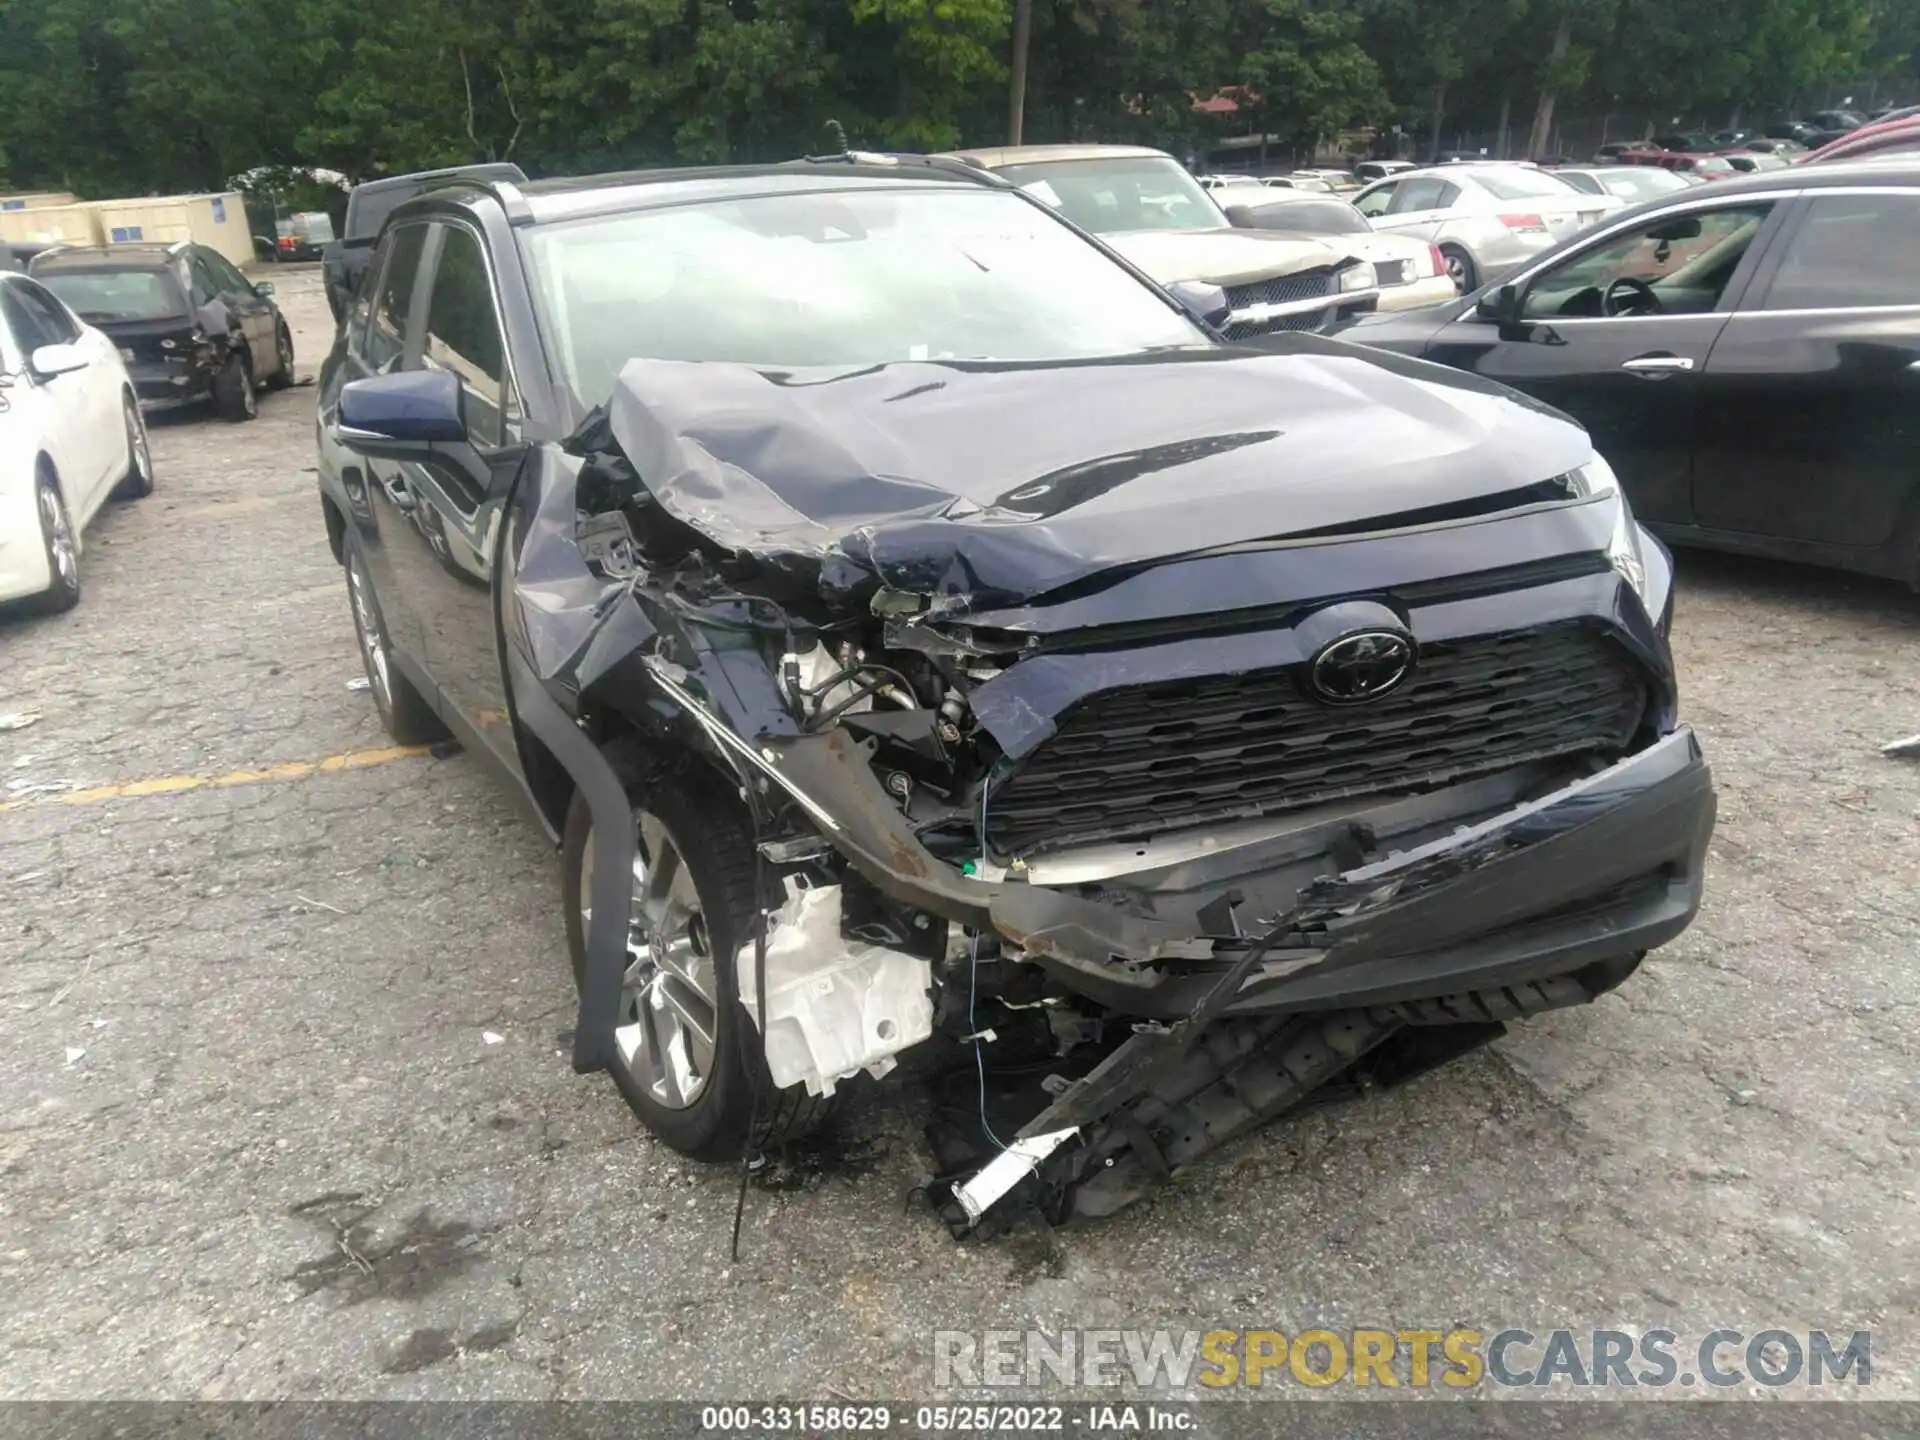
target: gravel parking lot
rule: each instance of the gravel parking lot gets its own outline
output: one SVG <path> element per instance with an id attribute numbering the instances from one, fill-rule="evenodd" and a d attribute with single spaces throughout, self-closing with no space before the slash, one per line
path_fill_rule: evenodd
<path id="1" fill-rule="evenodd" d="M 1272 1129 L 1107 1225 L 959 1246 L 907 1194 L 927 1169 L 913 1084 L 866 1089 L 820 1156 L 750 1191 L 739 1263 L 727 1256 L 737 1172 L 690 1165 L 642 1135 L 604 1077 L 574 1077 L 559 1037 L 573 1024 L 554 859 L 470 759 L 391 752 L 364 692 L 341 577 L 325 546 L 313 476 L 312 387 L 267 396 L 250 426 L 189 415 L 154 423 L 158 493 L 106 512 L 87 537 L 82 605 L 59 619 L 0 616 L 0 712 L 38 711 L 39 722 L 0 738 L 0 1395 L 19 1397 L 909 1397 L 928 1393 L 936 1327 L 1476 1327 L 1873 1330 L 1873 1395 L 1920 1399 L 1913 1321 L 1920 1308 L 1920 1044 L 1920 764 L 1879 757 L 1881 742 L 1920 730 L 1920 600 L 1897 587 L 1784 566 L 1682 555 L 1677 638 L 1686 705 L 1715 766 L 1722 802 L 1706 911 L 1692 930 L 1596 1007 L 1553 1014 L 1425 1082 Z M 317 368 L 330 327 L 315 268 L 275 272 L 305 375 Z"/>

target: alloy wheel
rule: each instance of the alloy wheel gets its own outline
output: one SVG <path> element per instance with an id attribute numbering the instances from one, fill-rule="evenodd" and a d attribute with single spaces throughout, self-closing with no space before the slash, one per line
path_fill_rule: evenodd
<path id="1" fill-rule="evenodd" d="M 640 810 L 633 873 L 633 900 L 627 939 L 627 955 L 615 1036 L 620 1061 L 643 1091 L 662 1106 L 672 1109 L 690 1108 L 705 1090 L 714 1070 L 718 983 L 707 923 L 693 879 L 674 840 L 657 816 Z M 583 855 L 580 890 L 583 933 L 591 933 L 593 837 L 589 831 Z"/>
<path id="2" fill-rule="evenodd" d="M 347 575 L 355 625 L 366 671 L 383 711 L 391 711 L 392 697 L 389 654 L 378 609 L 374 601 L 370 584 L 359 556 L 356 552 L 349 559 Z"/>
<path id="3" fill-rule="evenodd" d="M 1458 293 L 1465 293 L 1467 286 L 1467 262 L 1464 256 L 1450 252 L 1444 255 L 1445 271 Z"/>
<path id="4" fill-rule="evenodd" d="M 129 403 L 123 409 L 133 479 L 142 493 L 152 489 L 153 474 L 148 435 L 137 407 Z"/>
<path id="5" fill-rule="evenodd" d="M 69 590 L 77 581 L 78 568 L 76 540 L 64 505 L 53 485 L 42 483 L 38 492 L 41 521 L 56 587 Z"/>

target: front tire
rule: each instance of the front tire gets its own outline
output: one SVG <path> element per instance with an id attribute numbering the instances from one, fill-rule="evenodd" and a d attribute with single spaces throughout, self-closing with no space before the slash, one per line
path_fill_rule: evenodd
<path id="1" fill-rule="evenodd" d="M 229 422 L 240 423 L 256 419 L 258 412 L 258 401 L 251 366 L 242 349 L 234 348 L 213 383 L 213 396 L 217 412 Z"/>
<path id="2" fill-rule="evenodd" d="M 123 401 L 123 421 L 127 434 L 128 466 L 113 492 L 114 497 L 122 500 L 144 498 L 153 494 L 154 478 L 149 441 L 143 418 L 132 396 L 124 396 Z"/>
<path id="3" fill-rule="evenodd" d="M 359 544 L 351 539 L 346 544 L 346 568 L 350 606 L 368 681 L 382 725 L 399 745 L 424 745 L 447 739 L 449 732 L 432 707 L 395 664 L 379 604 Z"/>
<path id="4" fill-rule="evenodd" d="M 37 598 L 37 608 L 45 615 L 71 610 L 80 601 L 81 589 L 78 561 L 79 542 L 57 480 L 43 464 L 36 478 L 36 503 L 50 578 L 49 587 Z"/>
<path id="5" fill-rule="evenodd" d="M 267 383 L 270 389 L 281 390 L 291 387 L 294 382 L 294 369 L 295 359 L 293 342 L 289 328 L 283 319 L 278 323 L 276 339 L 277 367 Z"/>
<path id="6" fill-rule="evenodd" d="M 815 1128 L 832 1109 L 832 1097 L 813 1097 L 800 1085 L 776 1091 L 766 1070 L 758 1028 L 739 1001 L 735 954 L 752 941 L 755 912 L 754 866 L 759 863 L 750 827 L 737 799 L 711 776 L 684 768 L 649 774 L 637 750 L 617 746 L 607 752 L 633 803 L 638 830 L 634 876 L 634 903 L 611 1074 L 629 1108 L 669 1147 L 694 1159 L 723 1160 L 798 1137 Z M 576 792 L 563 833 L 563 904 L 576 988 L 582 980 L 590 909 L 592 821 L 585 800 Z"/>

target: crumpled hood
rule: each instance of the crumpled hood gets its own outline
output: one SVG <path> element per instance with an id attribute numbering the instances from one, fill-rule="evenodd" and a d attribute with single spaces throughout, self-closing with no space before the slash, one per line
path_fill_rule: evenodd
<path id="1" fill-rule="evenodd" d="M 1337 240 L 1324 241 L 1280 233 L 1223 228 L 1214 230 L 1144 231 L 1107 234 L 1100 238 L 1162 286 L 1186 280 L 1222 285 L 1239 285 L 1339 264 L 1352 256 Z"/>
<path id="2" fill-rule="evenodd" d="M 742 365 L 635 360 L 623 368 L 607 411 L 613 436 L 657 502 L 719 547 L 789 572 L 815 572 L 829 591 L 877 580 L 888 588 L 951 597 L 953 609 L 1026 600 L 1109 569 L 1356 523 L 1535 484 L 1581 465 L 1593 454 L 1585 433 L 1557 412 L 1471 375 L 1319 337 L 1289 335 L 1268 354 L 1221 346 L 1097 361 L 1043 364 L 903 363 L 848 370 L 763 371 Z"/>

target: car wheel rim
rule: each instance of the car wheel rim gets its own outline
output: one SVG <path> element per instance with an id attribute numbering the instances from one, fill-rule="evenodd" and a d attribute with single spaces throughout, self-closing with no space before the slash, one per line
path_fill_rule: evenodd
<path id="1" fill-rule="evenodd" d="M 348 566 L 348 581 L 357 634 L 367 673 L 383 709 L 390 708 L 391 696 L 388 653 L 377 609 L 374 604 L 370 586 L 357 556 Z"/>
<path id="2" fill-rule="evenodd" d="M 243 413 L 251 417 L 257 413 L 257 400 L 250 370 L 244 362 L 240 362 L 240 382 Z"/>
<path id="3" fill-rule="evenodd" d="M 1448 254 L 1445 258 L 1446 272 L 1454 284 L 1457 291 L 1464 293 L 1467 287 L 1467 263 L 1461 255 Z"/>
<path id="4" fill-rule="evenodd" d="M 615 1037 L 620 1062 L 641 1090 L 662 1107 L 678 1110 L 691 1107 L 704 1091 L 713 1071 L 717 1025 L 717 973 L 704 911 L 683 857 L 660 819 L 645 811 L 637 814 L 637 841 L 633 870 L 633 898 Z M 591 927 L 593 836 L 589 831 L 581 865 L 581 910 L 583 942 Z"/>
<path id="5" fill-rule="evenodd" d="M 71 588 L 77 576 L 77 554 L 72 527 L 60 498 L 50 486 L 43 485 L 39 492 L 39 501 L 50 564 L 56 583 L 63 588 Z"/>
<path id="6" fill-rule="evenodd" d="M 132 474 L 143 487 L 151 482 L 151 462 L 148 438 L 137 410 L 130 406 L 124 410 Z"/>
<path id="7" fill-rule="evenodd" d="M 292 346 L 289 334 L 283 330 L 280 334 L 278 345 L 278 359 L 282 374 L 290 377 L 293 363 Z"/>

